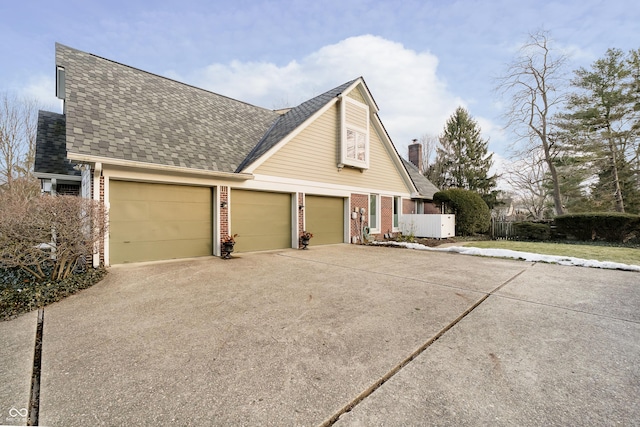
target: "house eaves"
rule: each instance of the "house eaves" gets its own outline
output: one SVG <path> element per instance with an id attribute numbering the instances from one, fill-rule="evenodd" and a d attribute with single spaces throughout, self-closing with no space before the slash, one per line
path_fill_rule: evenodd
<path id="1" fill-rule="evenodd" d="M 229 180 L 244 181 L 255 179 L 253 175 L 248 173 L 244 173 L 226 172 L 187 168 L 169 165 L 164 165 L 145 162 L 141 162 L 88 155 L 81 155 L 69 152 L 68 156 L 70 160 L 80 163 L 108 165 L 124 167 L 136 169 L 151 170 L 158 172 L 186 175 L 199 176 L 204 176 L 214 178 L 221 178 Z"/>

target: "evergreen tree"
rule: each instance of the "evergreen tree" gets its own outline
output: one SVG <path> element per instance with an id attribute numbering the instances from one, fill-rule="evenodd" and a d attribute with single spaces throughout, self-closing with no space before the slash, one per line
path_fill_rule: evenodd
<path id="1" fill-rule="evenodd" d="M 492 153 L 488 153 L 488 141 L 481 138 L 481 130 L 476 120 L 472 118 L 466 109 L 459 106 L 446 123 L 442 134 L 439 139 L 440 145 L 437 151 L 436 163 L 427 170 L 428 175 L 433 177 L 437 171 L 436 185 L 443 189 L 450 188 L 461 188 L 477 192 L 489 201 L 495 199 L 496 175 L 489 176 L 489 170 L 493 164 Z"/>
<path id="2" fill-rule="evenodd" d="M 637 143 L 638 139 L 637 112 L 634 107 L 637 99 L 634 95 L 632 59 L 625 59 L 623 52 L 617 49 L 609 49 L 603 58 L 594 62 L 590 69 L 581 68 L 575 72 L 575 78 L 571 84 L 579 91 L 571 96 L 567 105 L 569 113 L 564 115 L 564 128 L 572 131 L 575 136 L 567 146 L 574 153 L 583 153 L 581 157 L 592 165 L 594 172 L 594 181 L 591 187 L 591 196 L 597 209 L 608 210 L 612 208 L 619 212 L 625 212 L 625 205 L 638 206 L 637 181 L 638 177 L 637 162 Z"/>

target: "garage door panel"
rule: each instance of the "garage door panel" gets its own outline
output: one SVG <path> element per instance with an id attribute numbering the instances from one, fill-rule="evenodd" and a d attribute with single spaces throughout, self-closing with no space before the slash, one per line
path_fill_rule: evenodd
<path id="1" fill-rule="evenodd" d="M 206 187 L 192 187 L 175 185 L 117 181 L 111 181 L 110 186 L 110 264 L 212 255 L 212 206 L 211 189 Z"/>
<path id="2" fill-rule="evenodd" d="M 211 236 L 203 236 L 203 230 L 207 230 L 208 225 L 206 221 L 194 221 L 189 223 L 180 221 L 155 221 L 151 224 L 143 225 L 137 222 L 121 222 L 110 234 L 111 240 L 127 242 L 138 242 L 142 241 L 159 242 L 170 240 L 182 240 L 205 239 L 211 240 Z"/>
<path id="3" fill-rule="evenodd" d="M 117 254 L 116 261 L 112 261 L 113 264 L 119 264 L 129 262 L 134 262 L 182 258 L 202 256 L 202 253 L 211 254 L 211 239 L 202 239 L 200 240 L 178 240 L 137 242 L 134 244 L 119 242 L 111 243 L 111 253 Z M 145 259 L 139 259 L 142 252 L 145 256 Z"/>
<path id="4" fill-rule="evenodd" d="M 210 203 L 196 203 L 174 202 L 164 202 L 154 201 L 152 202 L 148 202 L 148 213 L 149 219 L 161 221 L 164 220 L 171 220 L 172 218 L 179 217 L 181 221 L 197 221 L 210 216 L 211 208 Z"/>
<path id="5" fill-rule="evenodd" d="M 118 181 L 114 181 L 110 184 L 115 184 L 119 190 L 114 194 L 110 195 L 111 202 L 120 200 L 137 201 L 152 201 L 175 202 L 190 203 L 202 196 L 202 194 L 211 191 L 206 187 L 192 187 L 180 185 L 149 183 Z M 179 191 L 170 191 L 175 187 L 179 187 Z"/>
<path id="6" fill-rule="evenodd" d="M 305 195 L 305 221 L 307 230 L 315 235 L 311 241 L 313 245 L 344 243 L 344 198 Z"/>
<path id="7" fill-rule="evenodd" d="M 237 233 L 235 251 L 240 252 L 291 248 L 291 195 L 284 193 L 275 193 L 241 190 L 231 190 L 231 228 L 233 234 Z"/>

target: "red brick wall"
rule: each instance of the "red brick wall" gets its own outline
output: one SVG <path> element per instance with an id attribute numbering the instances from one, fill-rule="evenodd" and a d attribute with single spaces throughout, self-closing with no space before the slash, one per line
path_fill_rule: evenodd
<path id="1" fill-rule="evenodd" d="M 297 202 L 298 208 L 298 225 L 297 227 L 298 231 L 298 235 L 300 236 L 304 230 L 305 209 L 299 209 L 299 206 L 304 206 L 305 204 L 304 199 L 305 201 L 305 197 L 304 193 L 298 193 L 298 198 Z M 301 247 L 301 245 L 298 246 Z"/>
<path id="2" fill-rule="evenodd" d="M 416 210 L 416 205 L 415 201 L 408 199 L 403 199 L 402 204 L 403 205 L 402 212 L 404 214 L 413 214 L 417 213 Z"/>
<path id="3" fill-rule="evenodd" d="M 424 202 L 424 213 L 427 214 L 440 214 L 441 212 L 440 207 L 434 203 L 432 202 Z"/>
<path id="4" fill-rule="evenodd" d="M 105 199 L 105 186 L 104 177 L 100 175 L 99 182 L 99 200 L 104 207 Z M 99 248 L 99 261 L 100 265 L 105 265 L 105 249 L 104 245 L 105 239 L 104 237 L 100 239 Z M 91 181 L 93 186 L 93 178 Z M 92 172 L 92 178 L 93 176 L 93 170 Z M 108 234 L 108 229 L 107 232 Z"/>
<path id="5" fill-rule="evenodd" d="M 380 199 L 381 207 L 380 212 L 381 216 L 380 223 L 380 236 L 386 233 L 392 234 L 393 222 L 393 197 L 387 197 L 381 196 Z"/>
<path id="6" fill-rule="evenodd" d="M 220 204 L 226 203 L 226 207 L 220 207 L 219 215 L 220 219 L 220 235 L 222 239 L 229 234 L 229 220 L 228 222 L 229 214 L 229 209 L 228 205 L 229 199 L 228 200 L 229 187 L 225 186 L 219 186 L 220 198 Z"/>
<path id="7" fill-rule="evenodd" d="M 365 208 L 365 223 L 369 224 L 368 223 L 368 217 L 369 203 L 368 194 L 351 194 L 350 212 L 354 212 L 354 209 L 357 209 L 357 220 L 351 219 L 351 213 L 349 214 L 350 228 L 350 242 L 352 236 L 360 236 L 360 228 L 362 225 L 360 221 L 360 208 Z"/>

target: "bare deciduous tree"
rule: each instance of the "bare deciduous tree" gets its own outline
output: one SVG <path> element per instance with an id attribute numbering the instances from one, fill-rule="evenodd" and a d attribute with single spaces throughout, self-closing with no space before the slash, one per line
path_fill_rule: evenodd
<path id="1" fill-rule="evenodd" d="M 34 161 L 38 110 L 36 101 L 29 99 L 23 99 L 3 91 L 0 95 L 0 184 L 5 183 L 10 187 L 15 178 L 29 175 L 33 170 Z"/>
<path id="2" fill-rule="evenodd" d="M 5 192 L 0 199 L 0 266 L 19 268 L 30 273 L 41 280 L 48 276 L 53 280 L 68 278 L 77 265 L 85 261 L 94 251 L 95 245 L 105 236 L 107 220 L 103 204 L 94 200 L 71 196 L 46 196 L 27 198 L 15 197 L 14 192 Z"/>
<path id="3" fill-rule="evenodd" d="M 547 178 L 548 168 L 541 150 L 532 151 L 532 156 L 514 162 L 508 169 L 504 177 L 509 184 L 515 191 L 520 202 L 524 204 L 530 215 L 533 219 L 543 219 L 548 195 L 548 190 L 545 185 L 545 181 Z"/>
<path id="4" fill-rule="evenodd" d="M 437 153 L 437 149 L 439 145 L 439 140 L 438 136 L 426 133 L 420 137 L 418 142 L 422 145 L 422 162 L 425 172 L 435 161 Z"/>
<path id="5" fill-rule="evenodd" d="M 565 90 L 564 67 L 567 59 L 562 55 L 555 55 L 551 48 L 548 34 L 544 30 L 530 35 L 528 40 L 521 48 L 518 57 L 509 65 L 505 74 L 499 78 L 498 92 L 510 98 L 510 104 L 506 114 L 507 126 L 528 142 L 522 152 L 530 153 L 540 147 L 552 181 L 552 194 L 556 215 L 564 214 L 557 171 L 553 162 L 558 153 L 558 142 L 554 137 L 552 117 L 556 110 L 566 99 Z"/>

